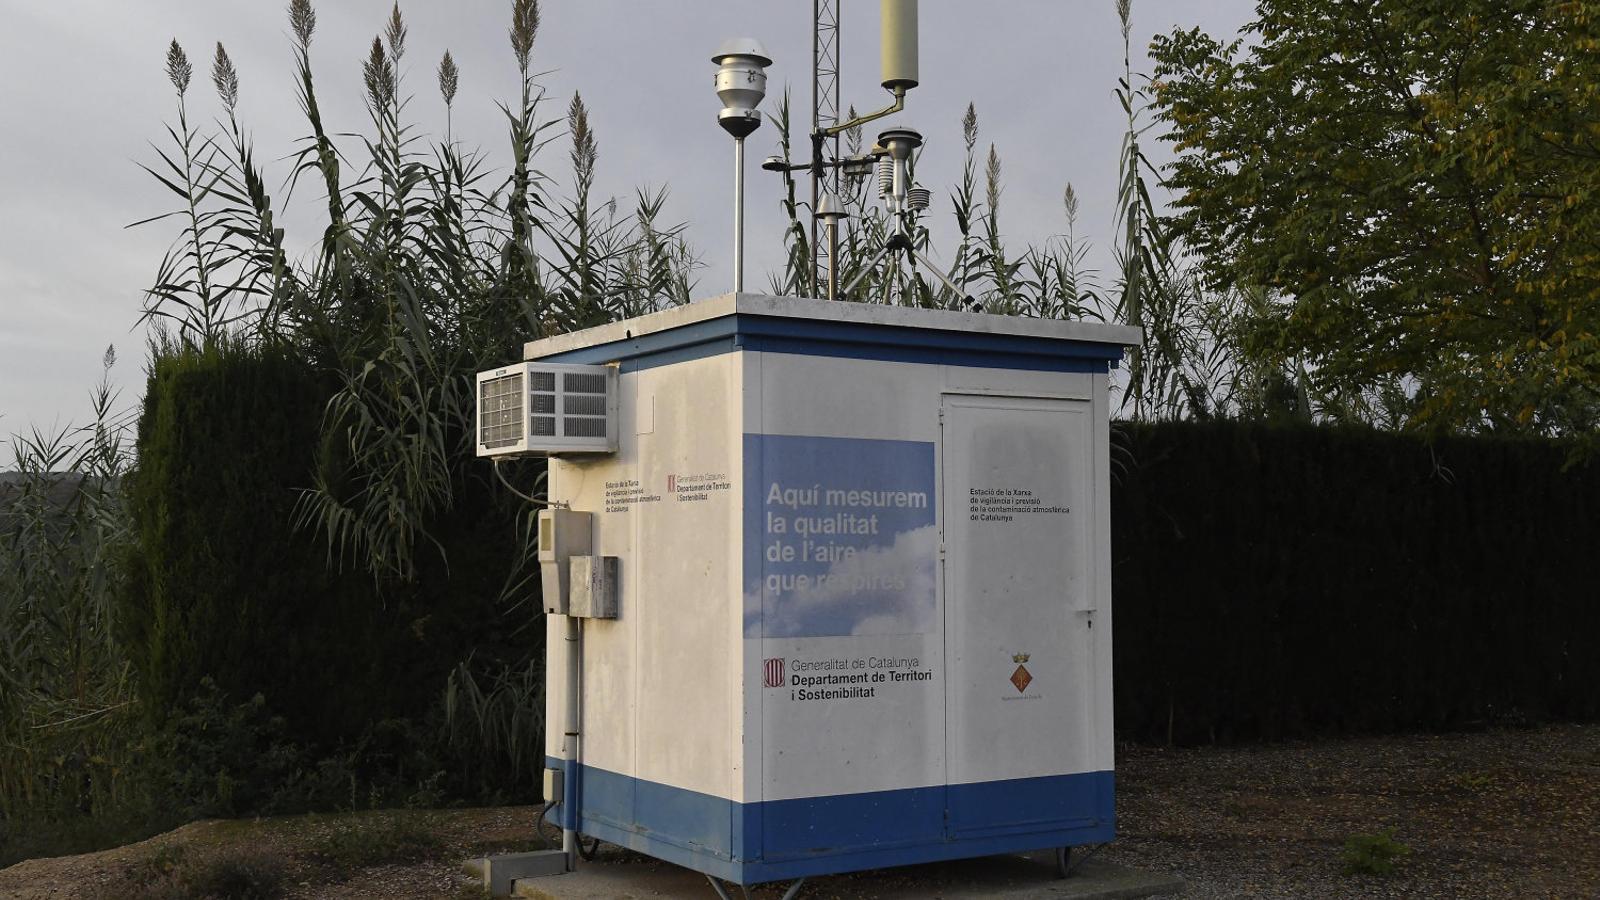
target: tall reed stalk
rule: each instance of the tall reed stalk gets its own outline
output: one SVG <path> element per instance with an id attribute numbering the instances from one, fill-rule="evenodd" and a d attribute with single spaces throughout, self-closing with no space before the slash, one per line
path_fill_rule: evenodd
<path id="1" fill-rule="evenodd" d="M 511 0 L 508 36 L 517 75 L 511 103 L 502 103 L 509 138 L 509 169 L 496 178 L 486 153 L 465 148 L 450 117 L 464 73 L 447 50 L 435 72 L 446 123 L 444 138 L 434 141 L 416 123 L 406 78 L 410 34 L 397 4 L 361 59 L 367 132 L 352 144 L 325 121 L 311 49 L 318 19 L 311 0 L 292 0 L 288 8 L 295 88 L 309 130 L 284 182 L 317 184 L 325 195 L 326 224 L 316 252 L 301 260 L 287 259 L 281 219 L 242 122 L 241 75 L 219 45 L 212 73 L 223 115 L 214 135 L 190 124 L 188 58 L 175 41 L 169 51 L 169 75 L 178 96 L 178 126 L 169 131 L 175 150 L 157 152 L 165 168 L 151 171 L 181 199 L 182 233 L 149 296 L 146 315 L 172 322 L 176 334 L 198 347 L 232 334 L 299 347 L 309 363 L 334 373 L 340 386 L 327 405 L 320 461 L 299 508 L 299 523 L 325 540 L 332 564 L 364 568 L 381 583 L 414 579 L 419 553 L 443 554 L 432 525 L 451 509 L 462 480 L 481 477 L 471 451 L 471 373 L 515 357 L 523 341 L 687 301 L 698 264 L 678 225 L 663 225 L 666 191 L 642 189 L 627 210 L 615 199 L 593 196 L 601 153 L 586 105 L 575 96 L 561 119 L 544 115 L 546 93 L 533 66 L 542 17 L 537 0 Z M 570 146 L 570 190 L 564 193 L 536 165 L 543 150 L 557 140 Z"/>
<path id="2" fill-rule="evenodd" d="M 105 374 L 91 396 L 95 419 L 85 427 L 12 435 L 10 474 L 0 485 L 0 845 L 7 839 L 5 823 L 104 811 L 116 806 L 126 792 L 137 718 L 130 669 L 117 640 L 112 607 L 122 578 L 118 560 L 128 547 L 129 535 L 119 484 L 130 462 L 129 422 L 108 379 L 116 354 L 108 348 L 104 361 Z"/>

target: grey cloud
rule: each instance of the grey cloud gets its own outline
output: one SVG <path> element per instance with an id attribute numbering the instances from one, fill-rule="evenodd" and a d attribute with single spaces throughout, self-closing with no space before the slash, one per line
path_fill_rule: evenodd
<path id="1" fill-rule="evenodd" d="M 0 261 L 0 433 L 84 416 L 103 347 L 114 342 L 122 351 L 117 376 L 130 403 L 141 388 L 143 335 L 133 329 L 141 298 L 172 233 L 159 225 L 127 231 L 123 225 L 169 208 L 171 199 L 133 163 L 150 160 L 173 104 L 161 67 L 167 41 L 176 36 L 204 74 L 215 42 L 224 41 L 242 76 L 240 109 L 264 159 L 286 158 L 304 129 L 295 104 L 283 3 L 165 0 L 0 0 Z M 949 219 L 946 187 L 960 172 L 960 117 L 969 100 L 979 107 L 983 147 L 994 141 L 1006 163 L 1005 232 L 1020 244 L 1061 232 L 1060 194 L 1070 178 L 1083 200 L 1080 230 L 1103 248 L 1110 236 L 1121 113 L 1112 96 L 1122 59 L 1113 0 L 924 0 L 921 87 L 912 93 L 906 120 L 928 135 L 921 180 L 935 190 L 935 213 Z M 700 294 L 720 293 L 729 280 L 731 145 L 716 125 L 710 53 L 723 38 L 745 33 L 762 39 L 775 57 L 768 106 L 787 84 L 799 109 L 809 109 L 810 2 L 762 0 L 545 0 L 543 29 L 534 53 L 558 115 L 575 88 L 588 100 L 600 145 L 599 191 L 628 198 L 639 185 L 671 185 L 670 217 L 691 224 L 690 238 L 706 259 Z M 442 132 L 443 114 L 431 73 L 444 49 L 451 50 L 462 71 L 455 132 L 503 161 L 504 128 L 494 102 L 516 89 L 504 0 L 412 3 L 401 3 L 410 27 L 406 79 L 417 118 Z M 361 53 L 383 24 L 390 0 L 322 0 L 313 52 L 328 118 L 342 131 L 360 131 L 366 125 L 359 98 Z M 1252 17 L 1252 0 L 1135 0 L 1135 34 L 1145 37 L 1181 25 L 1229 33 Z M 870 109 L 888 96 L 877 85 L 876 3 L 845 0 L 845 102 Z M 765 286 L 765 272 L 781 263 L 782 218 L 777 182 L 750 166 L 750 286 Z M 286 224 L 304 246 L 319 230 L 315 192 L 303 184 Z M 197 77 L 190 92 L 195 116 L 209 118 L 218 109 L 207 78 Z M 750 138 L 754 160 L 772 152 L 777 135 L 769 125 Z M 553 147 L 541 164 L 554 175 L 565 170 L 565 154 Z"/>

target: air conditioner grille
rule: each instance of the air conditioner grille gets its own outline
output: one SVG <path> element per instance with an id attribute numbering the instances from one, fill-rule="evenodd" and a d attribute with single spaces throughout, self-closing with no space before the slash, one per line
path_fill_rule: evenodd
<path id="1" fill-rule="evenodd" d="M 563 373 L 563 390 L 567 393 L 595 394 L 603 397 L 606 393 L 607 377 L 602 374 L 580 373 Z"/>
<path id="2" fill-rule="evenodd" d="M 480 441 L 487 449 L 515 445 L 523 439 L 523 423 L 521 415 L 521 401 L 524 376 L 521 372 L 498 378 L 486 380 L 480 384 Z"/>
<path id="3" fill-rule="evenodd" d="M 565 434 L 570 437 L 604 437 L 607 433 L 607 417 L 567 416 L 563 419 L 565 430 Z"/>
<path id="4" fill-rule="evenodd" d="M 603 395 L 590 395 L 568 394 L 565 399 L 565 405 L 564 412 L 569 415 L 588 416 L 605 416 L 607 412 L 607 398 Z"/>

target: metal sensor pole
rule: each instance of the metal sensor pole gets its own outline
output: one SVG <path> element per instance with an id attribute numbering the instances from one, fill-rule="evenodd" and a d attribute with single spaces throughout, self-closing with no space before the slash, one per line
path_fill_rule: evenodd
<path id="1" fill-rule="evenodd" d="M 717 94 L 725 106 L 718 117 L 720 126 L 735 138 L 734 245 L 734 291 L 740 293 L 743 289 L 745 138 L 761 125 L 761 114 L 757 108 L 765 97 L 766 81 L 765 69 L 773 62 L 759 41 L 747 37 L 726 41 L 711 60 L 719 66 L 716 77 Z"/>
<path id="2" fill-rule="evenodd" d="M 827 296 L 828 300 L 837 300 L 839 284 L 838 234 L 841 220 L 849 216 L 837 194 L 824 188 L 817 206 L 813 221 L 814 225 L 819 222 L 825 227 L 828 243 L 828 275 Z"/>
<path id="3" fill-rule="evenodd" d="M 734 239 L 734 252 L 733 267 L 734 291 L 738 293 L 744 291 L 744 277 L 743 272 L 744 260 L 745 156 L 745 139 L 737 136 L 735 155 Z"/>

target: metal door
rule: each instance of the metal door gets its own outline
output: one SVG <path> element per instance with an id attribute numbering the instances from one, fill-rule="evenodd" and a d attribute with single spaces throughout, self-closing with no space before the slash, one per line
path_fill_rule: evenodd
<path id="1" fill-rule="evenodd" d="M 1093 488 L 1094 468 L 1092 403 L 1076 400 L 951 394 L 942 398 L 941 425 L 947 712 L 947 833 L 952 837 L 1049 831 L 1082 825 L 1093 817 L 1074 780 L 1063 776 L 1092 769 L 1094 670 L 1089 639 L 1095 605 Z"/>

